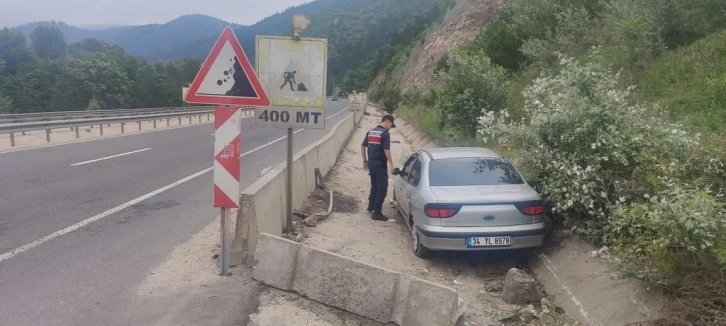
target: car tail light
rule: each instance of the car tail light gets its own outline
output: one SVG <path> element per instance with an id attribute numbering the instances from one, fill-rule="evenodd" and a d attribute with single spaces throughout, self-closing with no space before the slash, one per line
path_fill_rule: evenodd
<path id="1" fill-rule="evenodd" d="M 427 204 L 424 208 L 425 215 L 431 218 L 448 218 L 452 217 L 457 214 L 460 209 L 461 209 L 461 205 L 449 204 Z"/>
<path id="2" fill-rule="evenodd" d="M 516 203 L 515 205 L 520 212 L 526 215 L 542 215 L 544 212 L 544 204 L 540 201 L 529 201 L 527 202 Z"/>

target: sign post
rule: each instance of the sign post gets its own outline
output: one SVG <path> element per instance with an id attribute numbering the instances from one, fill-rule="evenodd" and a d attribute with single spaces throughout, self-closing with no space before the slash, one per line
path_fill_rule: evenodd
<path id="1" fill-rule="evenodd" d="M 286 223 L 288 238 L 292 233 L 293 156 L 293 128 L 318 129 L 325 129 L 325 117 L 327 69 L 327 39 L 315 38 L 301 38 L 300 34 L 309 26 L 310 20 L 304 15 L 293 15 L 293 24 L 296 34 L 292 37 L 268 36 L 256 36 L 256 65 L 261 84 L 267 91 L 272 108 L 256 108 L 255 113 L 256 126 L 287 128 L 288 147 L 287 151 Z"/>
<path id="2" fill-rule="evenodd" d="M 216 104 L 214 115 L 215 119 L 213 207 L 220 208 L 221 231 L 219 263 L 220 275 L 227 275 L 229 267 L 229 210 L 235 208 L 239 208 L 240 185 L 241 131 L 242 114 L 239 106 L 270 106 L 270 101 L 232 29 L 228 26 L 224 30 L 189 88 L 183 91 L 185 103 Z"/>

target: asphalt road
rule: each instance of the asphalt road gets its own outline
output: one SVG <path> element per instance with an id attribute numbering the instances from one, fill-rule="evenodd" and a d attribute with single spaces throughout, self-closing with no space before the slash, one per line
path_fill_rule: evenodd
<path id="1" fill-rule="evenodd" d="M 211 207 L 212 177 L 213 124 L 195 126 L 0 154 L 0 325 L 122 325 L 167 323 L 173 310 L 183 309 L 185 298 L 181 297 L 139 301 L 133 289 L 176 247 L 189 239 L 217 217 L 218 211 Z M 254 118 L 243 119 L 241 171 L 243 189 L 257 179 L 260 171 L 283 161 L 286 153 L 286 129 L 254 127 Z M 347 101 L 328 101 L 326 112 L 326 130 L 301 130 L 294 135 L 294 151 L 299 151 L 325 135 L 333 125 L 350 114 L 345 109 Z M 230 294 L 239 301 L 240 311 L 254 309 L 255 289 L 242 287 L 226 291 L 245 291 L 244 298 Z M 130 154 L 99 160 L 124 153 Z"/>

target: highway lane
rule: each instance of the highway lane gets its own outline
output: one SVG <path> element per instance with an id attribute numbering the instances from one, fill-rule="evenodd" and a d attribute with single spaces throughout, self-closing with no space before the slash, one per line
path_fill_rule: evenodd
<path id="1" fill-rule="evenodd" d="M 174 300 L 154 299 L 153 304 L 137 298 L 133 289 L 144 280 L 150 269 L 157 265 L 175 248 L 216 218 L 217 212 L 211 206 L 212 174 L 202 172 L 212 166 L 213 126 L 209 124 L 121 137 L 0 154 L 0 255 L 37 240 L 195 174 L 198 176 L 71 232 L 53 238 L 5 259 L 0 256 L 0 325 L 43 324 L 145 324 L 163 317 L 174 304 Z M 242 183 L 244 188 L 256 179 L 259 172 L 266 167 L 278 164 L 284 160 L 286 142 L 284 129 L 254 127 L 254 118 L 243 120 L 242 153 L 250 153 L 242 157 Z M 350 113 L 344 110 L 346 101 L 328 102 L 326 130 L 305 130 L 295 135 L 295 152 L 306 147 L 328 132 L 331 127 Z M 135 151 L 130 154 L 79 165 L 74 164 Z"/>

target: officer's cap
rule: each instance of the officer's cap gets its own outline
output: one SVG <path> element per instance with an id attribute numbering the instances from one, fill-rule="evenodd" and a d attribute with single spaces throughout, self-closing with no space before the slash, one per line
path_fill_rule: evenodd
<path id="1" fill-rule="evenodd" d="M 394 121 L 394 117 L 393 116 L 389 114 L 390 115 L 385 115 L 383 116 L 381 121 L 386 121 L 386 120 L 391 122 L 392 124 L 392 128 L 395 128 L 396 126 Z"/>

